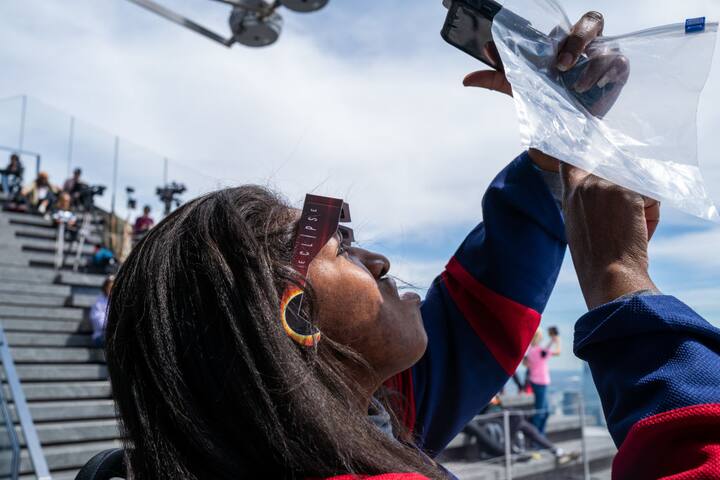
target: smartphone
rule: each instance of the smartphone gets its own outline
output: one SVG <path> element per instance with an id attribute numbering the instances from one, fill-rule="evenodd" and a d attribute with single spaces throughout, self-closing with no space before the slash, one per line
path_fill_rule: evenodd
<path id="1" fill-rule="evenodd" d="M 496 70 L 503 71 L 502 63 L 492 36 L 492 27 L 495 16 L 503 9 L 502 5 L 492 0 L 444 0 L 444 5 L 448 7 L 448 14 L 441 33 L 444 40 Z M 531 44 L 535 46 L 536 50 L 524 53 L 536 64 L 547 63 L 548 59 L 554 52 L 552 38 L 533 28 L 530 22 L 506 9 L 504 13 L 506 21 L 514 30 L 522 33 L 525 38 L 531 40 Z"/>
<path id="2" fill-rule="evenodd" d="M 449 9 L 441 34 L 445 41 L 496 70 L 504 71 L 503 65 L 492 35 L 492 25 L 497 14 L 504 9 L 502 5 L 493 0 L 443 0 L 443 4 Z M 504 19 L 513 30 L 521 33 L 524 38 L 530 41 L 517 46 L 523 50 L 523 56 L 531 63 L 539 68 L 550 70 L 555 64 L 555 42 L 547 35 L 535 29 L 529 21 L 505 8 Z M 595 105 L 616 87 L 612 82 L 601 88 L 596 86 L 582 94 L 575 92 L 572 88 L 584 72 L 590 60 L 584 54 L 575 66 L 567 72 L 562 73 L 557 71 L 557 83 L 571 92 L 584 107 L 591 111 Z"/>
<path id="3" fill-rule="evenodd" d="M 493 0 L 476 0 L 460 1 L 444 0 L 444 4 L 448 9 L 448 14 L 441 33 L 442 37 L 445 41 L 496 70 L 503 71 L 502 64 L 492 37 L 492 26 L 495 15 L 504 7 Z"/>

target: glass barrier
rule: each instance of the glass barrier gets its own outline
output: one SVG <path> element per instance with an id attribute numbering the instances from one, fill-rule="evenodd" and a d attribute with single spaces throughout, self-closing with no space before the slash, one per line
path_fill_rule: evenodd
<path id="1" fill-rule="evenodd" d="M 546 410 L 533 410 L 533 395 L 516 395 L 500 397 L 480 415 L 475 417 L 439 457 L 444 466 L 460 478 L 494 478 L 506 480 L 529 477 L 581 479 L 601 478 L 605 474 L 609 474 L 609 467 L 616 452 L 615 446 L 603 421 L 598 420 L 593 413 L 602 407 L 593 401 L 587 403 L 580 391 L 564 391 L 560 405 L 552 405 Z"/>
<path id="2" fill-rule="evenodd" d="M 134 230 L 139 217 L 143 217 L 145 208 L 155 224 L 167 213 L 188 200 L 234 183 L 206 174 L 201 167 L 170 159 L 163 155 L 113 134 L 31 97 L 22 96 L 0 100 L 0 171 L 6 167 L 12 154 L 18 154 L 25 169 L 22 187 L 29 187 L 41 171 L 45 173 L 56 196 L 75 185 L 74 172 L 80 170 L 78 186 L 73 194 L 73 202 L 81 202 L 75 196 L 85 199 L 108 215 L 102 220 L 109 223 L 103 241 L 123 259 L 138 236 Z M 161 199 L 161 192 L 174 184 L 181 188 L 166 202 Z M 33 207 L 25 197 L 20 196 L 16 199 L 29 209 Z M 139 226 L 148 224 L 144 219 Z"/>

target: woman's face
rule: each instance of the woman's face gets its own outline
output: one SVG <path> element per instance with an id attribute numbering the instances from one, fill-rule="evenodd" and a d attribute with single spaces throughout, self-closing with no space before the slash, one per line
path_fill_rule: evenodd
<path id="1" fill-rule="evenodd" d="M 427 339 L 420 313 L 420 297 L 413 293 L 399 294 L 394 280 L 387 277 L 391 263 L 383 256 L 359 248 L 342 246 L 339 235 L 335 235 L 320 252 L 311 265 L 308 276 L 316 295 L 319 326 L 324 335 L 335 341 L 350 347 L 362 355 L 383 381 L 415 364 L 423 355 L 427 346 Z"/>

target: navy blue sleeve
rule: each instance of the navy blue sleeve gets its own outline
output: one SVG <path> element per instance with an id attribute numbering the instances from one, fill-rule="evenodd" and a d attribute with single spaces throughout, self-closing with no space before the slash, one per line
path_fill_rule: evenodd
<path id="1" fill-rule="evenodd" d="M 566 249 L 563 220 L 559 208 L 548 187 L 526 153 L 512 162 L 491 184 L 482 202 L 483 222 L 472 231 L 430 289 L 422 307 L 422 314 L 429 341 L 428 349 L 422 359 L 402 381 L 411 406 L 406 412 L 420 446 L 430 454 L 439 453 L 504 385 L 522 361 L 557 279 Z"/>
<path id="2" fill-rule="evenodd" d="M 580 319 L 575 328 L 575 354 L 589 363 L 595 383 L 599 391 L 610 431 L 620 451 L 615 461 L 613 478 L 720 478 L 720 335 L 720 331 L 679 300 L 669 296 L 651 295 L 622 299 L 592 311 Z"/>

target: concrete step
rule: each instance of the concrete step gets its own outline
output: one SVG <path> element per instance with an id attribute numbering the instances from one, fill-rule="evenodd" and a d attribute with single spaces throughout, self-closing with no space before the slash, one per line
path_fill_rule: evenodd
<path id="1" fill-rule="evenodd" d="M 71 295 L 72 291 L 71 287 L 66 285 L 54 285 L 32 284 L 21 282 L 6 281 L 0 281 L 0 293 L 11 293 L 31 295 L 35 295 L 38 299 L 45 296 L 60 297 L 65 299 Z"/>
<path id="2" fill-rule="evenodd" d="M 81 320 L 86 317 L 84 310 L 76 308 L 60 307 L 42 307 L 24 306 L 0 305 L 0 319 L 5 318 L 29 318 L 51 320 Z"/>
<path id="3" fill-rule="evenodd" d="M 92 307 L 95 303 L 99 295 L 97 294 L 73 294 L 68 302 L 69 305 L 78 308 L 84 308 L 88 309 Z"/>
<path id="4" fill-rule="evenodd" d="M 0 265 L 0 280 L 21 283 L 38 284 L 36 283 L 48 284 L 53 283 L 58 276 L 57 272 L 51 269 L 33 268 L 28 268 L 28 266 L 18 267 Z"/>
<path id="5" fill-rule="evenodd" d="M 16 237 L 21 238 L 31 238 L 38 239 L 55 240 L 57 237 L 57 230 L 43 227 L 27 226 L 23 226 L 15 225 L 15 233 Z"/>
<path id="6" fill-rule="evenodd" d="M 115 409 L 113 401 L 109 399 L 93 400 L 54 401 L 48 402 L 30 402 L 29 407 L 34 422 L 39 423 L 43 422 L 76 421 L 94 419 L 115 419 Z M 17 422 L 17 417 L 14 409 L 14 405 L 10 404 L 8 407 L 10 415 L 14 422 Z"/>
<path id="7" fill-rule="evenodd" d="M 36 240 L 27 238 L 25 239 L 17 239 L 16 237 L 13 247 L 19 246 L 21 251 L 30 252 L 34 252 L 55 253 L 57 250 L 56 242 L 43 240 Z M 64 250 L 66 254 L 71 255 L 69 254 L 76 255 L 78 244 L 69 245 L 66 243 Z M 82 248 L 83 255 L 92 255 L 95 249 L 94 245 L 84 244 Z"/>
<path id="8" fill-rule="evenodd" d="M 106 277 L 105 275 L 70 272 L 61 272 L 56 283 L 67 285 L 81 287 L 87 287 L 100 288 L 102 285 Z"/>
<path id="9" fill-rule="evenodd" d="M 55 229 L 56 227 L 51 219 L 45 219 L 44 217 L 40 216 L 31 215 L 15 213 L 7 214 L 8 222 L 11 226 L 29 226 L 50 229 Z"/>
<path id="10" fill-rule="evenodd" d="M 21 382 L 44 381 L 72 381 L 87 380 L 92 381 L 108 379 L 108 373 L 106 365 L 102 364 L 73 364 L 65 363 L 63 364 L 18 364 L 16 367 Z"/>
<path id="11" fill-rule="evenodd" d="M 42 363 L 63 363 L 67 364 L 74 363 L 92 364 L 97 363 L 105 363 L 104 351 L 98 348 L 40 347 L 12 347 L 11 351 L 16 364 Z"/>
<path id="12" fill-rule="evenodd" d="M 4 266 L 17 267 L 21 268 L 23 267 L 27 268 L 31 265 L 31 261 L 30 257 L 28 253 L 18 252 L 14 252 L 10 255 L 0 255 L 0 265 Z"/>
<path id="13" fill-rule="evenodd" d="M 4 286 L 0 286 L 0 305 L 29 306 L 63 307 L 67 302 L 67 297 L 46 295 L 37 293 L 33 294 L 27 293 L 10 293 L 2 292 Z"/>
<path id="14" fill-rule="evenodd" d="M 32 332 L 55 333 L 90 333 L 92 330 L 89 320 L 49 320 L 26 318 L 3 318 L 0 319 L 7 333 L 14 332 Z"/>
<path id="15" fill-rule="evenodd" d="M 71 400 L 75 401 L 95 399 L 109 399 L 111 395 L 111 389 L 109 381 L 106 380 L 102 381 L 88 381 L 72 382 L 24 383 L 23 388 L 26 397 L 29 402 L 45 401 L 56 401 Z M 11 395 L 8 387 L 4 386 L 6 398 L 10 399 Z"/>
<path id="16" fill-rule="evenodd" d="M 10 347 L 27 347 L 31 346 L 36 347 L 44 346 L 51 347 L 88 347 L 92 346 L 92 340 L 91 335 L 87 334 L 63 333 L 50 333 L 44 332 L 41 334 L 34 333 L 8 332 L 6 334 Z"/>
<path id="17" fill-rule="evenodd" d="M 41 423 L 36 426 L 38 435 L 44 449 L 49 445 L 110 440 L 114 440 L 120 437 L 118 423 L 116 419 L 104 419 L 100 420 L 92 420 L 59 422 Z M 15 429 L 22 446 L 25 446 L 24 436 L 21 429 L 18 424 Z"/>
<path id="18" fill-rule="evenodd" d="M 95 442 L 64 445 L 49 446 L 43 449 L 48 465 L 51 470 L 60 470 L 79 469 L 91 458 L 96 454 L 104 450 L 121 447 L 120 441 L 107 441 L 103 442 Z M 23 451 L 21 455 L 20 469 L 23 474 L 32 473 L 32 465 L 26 451 Z M 59 477 L 52 476 L 54 480 Z"/>
<path id="19" fill-rule="evenodd" d="M 18 227 L 15 231 L 15 236 L 19 238 L 29 238 L 39 240 L 46 240 L 55 241 L 57 238 L 57 229 L 50 229 L 41 227 L 27 226 L 16 226 Z M 96 234 L 91 234 L 86 237 L 86 243 L 93 245 L 98 245 L 102 243 L 102 239 L 100 235 Z"/>
<path id="20" fill-rule="evenodd" d="M 6 266 L 23 267 L 29 266 L 47 268 L 54 268 L 56 259 L 55 253 L 37 252 L 13 252 L 12 255 L 0 255 L 0 265 Z M 72 255 L 65 255 L 63 259 L 63 267 L 70 269 L 74 267 L 76 257 L 73 253 Z M 89 256 L 81 256 L 79 266 L 84 266 L 88 260 Z"/>

